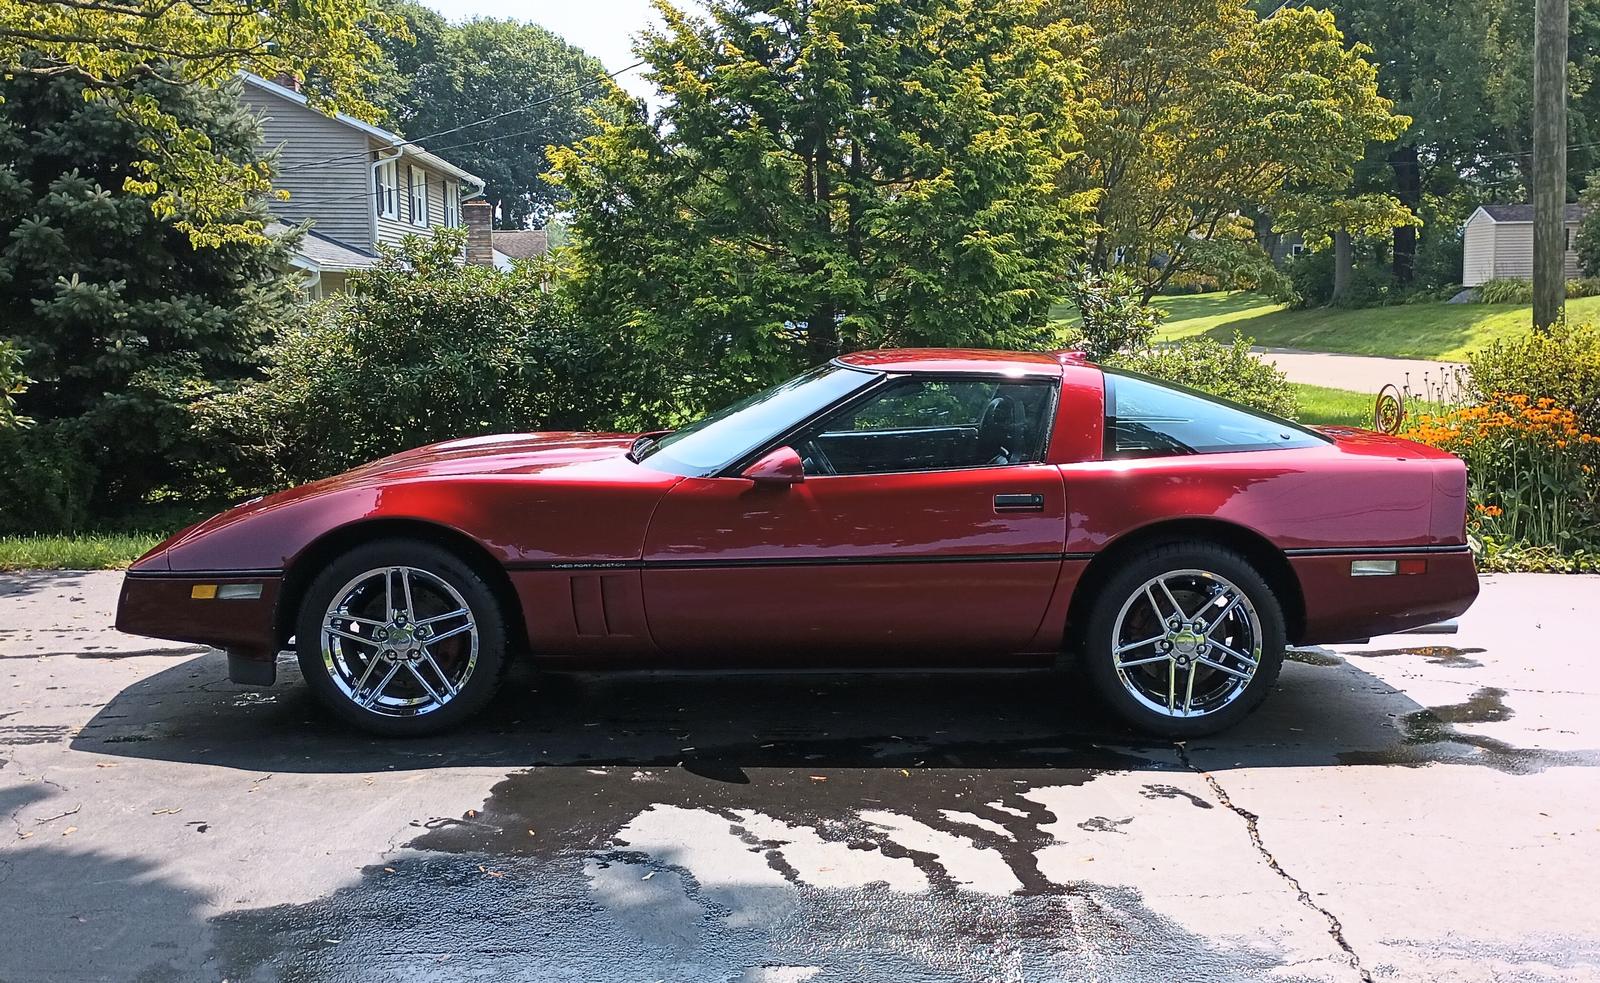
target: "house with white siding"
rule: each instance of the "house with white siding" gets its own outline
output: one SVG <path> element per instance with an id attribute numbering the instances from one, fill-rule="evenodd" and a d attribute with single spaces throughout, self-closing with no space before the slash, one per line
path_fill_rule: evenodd
<path id="1" fill-rule="evenodd" d="M 316 297 L 343 289 L 348 272 L 376 265 L 378 244 L 397 245 L 406 234 L 425 234 L 434 227 L 466 225 L 471 217 L 482 223 L 486 235 L 491 211 L 487 202 L 468 202 L 482 191 L 484 180 L 392 132 L 343 114 L 327 115 L 309 106 L 305 96 L 292 87 L 243 72 L 241 100 L 261 121 L 265 149 L 276 153 L 279 173 L 273 184 L 289 198 L 271 203 L 272 212 L 287 226 L 310 224 L 293 264 L 306 274 L 307 296 Z"/>
<path id="2" fill-rule="evenodd" d="M 1482 205 L 1469 216 L 1464 227 L 1463 286 L 1472 287 L 1494 279 L 1531 279 L 1533 259 L 1533 206 L 1529 204 Z M 1583 216 L 1582 206 L 1568 203 L 1565 214 L 1565 276 L 1570 279 L 1581 275 L 1575 244 L 1579 224 Z"/>

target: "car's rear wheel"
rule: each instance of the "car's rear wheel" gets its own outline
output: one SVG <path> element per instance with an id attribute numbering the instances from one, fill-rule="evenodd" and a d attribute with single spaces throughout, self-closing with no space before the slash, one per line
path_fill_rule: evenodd
<path id="1" fill-rule="evenodd" d="M 1268 695 L 1281 669 L 1286 644 L 1283 611 L 1269 584 L 1243 556 L 1215 544 L 1196 543 L 1158 546 L 1136 557 L 1113 574 L 1099 590 L 1086 627 L 1084 650 L 1087 671 L 1103 698 L 1120 715 L 1143 731 L 1168 737 L 1200 736 L 1227 728 L 1249 714 Z"/>
<path id="2" fill-rule="evenodd" d="M 297 646 L 301 671 L 315 695 L 336 716 L 360 728 L 386 736 L 417 736 L 449 729 L 476 713 L 491 699 L 499 683 L 506 652 L 505 622 L 494 592 L 478 573 L 450 551 L 425 541 L 388 540 L 362 545 L 336 560 L 315 579 L 306 592 L 297 623 Z"/>

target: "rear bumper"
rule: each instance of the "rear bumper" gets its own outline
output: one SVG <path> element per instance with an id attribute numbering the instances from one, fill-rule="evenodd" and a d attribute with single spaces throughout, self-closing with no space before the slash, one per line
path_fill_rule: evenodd
<path id="1" fill-rule="evenodd" d="M 280 571 L 201 573 L 197 572 L 131 571 L 125 576 L 118 604 L 115 626 L 118 631 L 144 636 L 209 645 L 227 650 L 231 660 L 274 665 L 277 649 L 275 610 L 283 579 Z"/>
<path id="2" fill-rule="evenodd" d="M 1472 554 L 1466 547 L 1441 550 L 1351 552 L 1290 556 L 1290 562 L 1299 579 L 1305 605 L 1305 620 L 1301 637 L 1291 640 L 1296 644 L 1317 644 L 1369 638 L 1448 621 L 1465 612 L 1477 597 L 1479 586 Z M 1383 576 L 1351 576 L 1352 561 L 1363 560 L 1424 560 L 1426 572 Z"/>

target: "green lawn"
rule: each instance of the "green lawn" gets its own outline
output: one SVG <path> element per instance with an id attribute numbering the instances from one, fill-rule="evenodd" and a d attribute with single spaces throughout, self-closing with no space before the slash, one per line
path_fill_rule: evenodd
<path id="1" fill-rule="evenodd" d="M 13 536 L 0 536 L 0 570 L 37 569 L 121 569 L 166 537 L 159 533 L 100 533 L 87 532 L 68 535 L 48 534 Z"/>
<path id="2" fill-rule="evenodd" d="M 1297 420 L 1305 424 L 1350 426 L 1372 428 L 1375 395 L 1308 384 L 1292 383 L 1298 408 Z"/>
<path id="3" fill-rule="evenodd" d="M 1522 333 L 1530 327 L 1531 310 L 1528 306 L 1508 305 L 1426 303 L 1354 310 L 1323 308 L 1292 311 L 1258 294 L 1238 292 L 1159 297 L 1155 302 L 1170 312 L 1159 338 L 1169 340 L 1205 336 L 1228 342 L 1236 329 L 1263 347 L 1458 361 L 1489 341 Z M 1600 321 L 1600 296 L 1568 300 L 1568 317 L 1575 321 Z M 1060 307 L 1052 313 L 1068 324 L 1073 320 L 1070 311 Z"/>

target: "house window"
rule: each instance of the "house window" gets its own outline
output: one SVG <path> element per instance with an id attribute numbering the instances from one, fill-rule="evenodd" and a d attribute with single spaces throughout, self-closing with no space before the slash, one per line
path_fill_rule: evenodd
<path id="1" fill-rule="evenodd" d="M 446 179 L 443 185 L 443 224 L 448 227 L 457 227 L 460 223 L 460 186 Z"/>
<path id="2" fill-rule="evenodd" d="M 429 223 L 428 214 L 427 175 L 423 170 L 413 166 L 408 169 L 408 182 L 410 223 L 417 227 L 427 227 Z"/>
<path id="3" fill-rule="evenodd" d="M 1289 252 L 1291 256 L 1297 257 L 1301 255 L 1306 251 L 1306 247 L 1300 243 L 1294 243 L 1289 248 Z"/>
<path id="4" fill-rule="evenodd" d="M 1114 248 L 1113 259 L 1113 265 L 1120 265 L 1125 261 L 1126 255 L 1126 246 L 1118 246 Z"/>
<path id="5" fill-rule="evenodd" d="M 376 183 L 376 202 L 377 212 L 380 217 L 393 219 L 398 217 L 398 189 L 397 166 L 393 160 L 385 160 L 375 167 Z"/>

